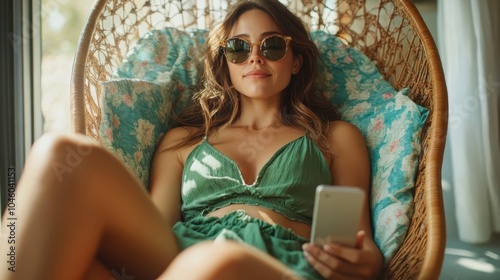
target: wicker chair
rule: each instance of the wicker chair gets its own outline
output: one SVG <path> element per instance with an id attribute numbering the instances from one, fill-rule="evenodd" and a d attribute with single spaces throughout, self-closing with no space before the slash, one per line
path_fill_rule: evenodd
<path id="1" fill-rule="evenodd" d="M 441 184 L 441 169 L 446 136 L 447 120 L 447 95 L 442 68 L 435 44 L 417 9 L 410 0 L 296 0 L 287 0 L 289 8 L 295 11 L 311 28 L 334 32 L 375 61 L 383 75 L 398 90 L 405 87 L 411 88 L 411 99 L 429 109 L 430 113 L 422 134 L 422 149 L 414 197 L 415 211 L 406 240 L 383 274 L 384 279 L 438 279 L 443 261 L 445 244 L 445 226 Z M 168 0 L 96 0 L 80 38 L 73 69 L 71 87 L 71 101 L 73 131 L 99 139 L 98 128 L 101 120 L 99 98 L 101 94 L 100 82 L 111 79 L 115 68 L 120 65 L 133 43 L 149 29 L 170 26 L 182 28 L 207 27 L 222 18 L 229 0 L 220 1 Z"/>

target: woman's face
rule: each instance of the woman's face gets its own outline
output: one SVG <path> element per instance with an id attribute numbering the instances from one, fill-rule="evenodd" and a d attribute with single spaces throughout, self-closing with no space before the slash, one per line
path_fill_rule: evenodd
<path id="1" fill-rule="evenodd" d="M 273 98 L 278 100 L 281 98 L 281 94 L 290 82 L 291 76 L 299 70 L 301 62 L 300 58 L 294 58 L 290 44 L 284 58 L 277 61 L 273 61 L 265 58 L 260 51 L 260 41 L 266 37 L 273 34 L 280 34 L 285 36 L 271 17 L 266 13 L 258 9 L 253 9 L 242 14 L 237 21 L 231 30 L 228 38 L 238 37 L 246 40 L 252 42 L 252 46 L 249 58 L 245 62 L 237 64 L 227 61 L 231 80 L 233 85 L 237 91 L 248 98 L 263 99 Z"/>

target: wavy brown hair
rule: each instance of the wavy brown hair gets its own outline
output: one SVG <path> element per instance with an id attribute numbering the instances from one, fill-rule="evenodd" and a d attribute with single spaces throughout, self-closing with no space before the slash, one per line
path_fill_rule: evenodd
<path id="1" fill-rule="evenodd" d="M 328 122 L 339 119 L 338 111 L 332 106 L 330 102 L 315 89 L 315 85 L 317 74 L 317 64 L 319 60 L 319 52 L 302 21 L 277 0 L 246 0 L 238 2 L 230 8 L 223 22 L 215 27 L 208 35 L 208 50 L 205 58 L 204 73 L 204 88 L 195 95 L 195 103 L 177 117 L 178 124 L 197 128 L 179 145 L 191 144 L 216 129 L 233 124 L 240 115 L 240 95 L 234 88 L 230 79 L 227 61 L 220 46 L 219 42 L 227 38 L 230 31 L 242 14 L 253 9 L 259 9 L 270 15 L 284 34 L 292 37 L 291 49 L 294 56 L 302 56 L 303 63 L 300 69 L 292 78 L 282 95 L 281 108 L 281 118 L 284 124 L 304 129 L 310 137 L 319 145 L 322 150 L 327 150 L 324 142 L 326 133 L 328 129 Z"/>

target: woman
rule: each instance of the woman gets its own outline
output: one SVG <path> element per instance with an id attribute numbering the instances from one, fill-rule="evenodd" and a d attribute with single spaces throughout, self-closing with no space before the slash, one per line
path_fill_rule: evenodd
<path id="1" fill-rule="evenodd" d="M 314 90 L 318 53 L 302 23 L 278 1 L 253 0 L 239 2 L 231 9 L 223 23 L 211 32 L 205 68 L 205 89 L 200 93 L 194 106 L 179 117 L 182 126 L 169 131 L 160 143 L 152 165 L 150 197 L 112 155 L 82 136 L 43 136 L 33 147 L 16 192 L 18 221 L 14 245 L 16 272 L 9 270 L 9 263 L 3 262 L 4 267 L 0 273 L 1 279 L 102 279 L 134 277 L 138 279 L 274 279 L 369 279 L 377 277 L 382 265 L 382 255 L 372 239 L 368 207 L 366 202 L 356 248 L 349 248 L 334 244 L 318 247 L 308 244 L 315 187 L 319 184 L 357 185 L 368 192 L 369 182 L 369 161 L 363 137 L 354 126 L 338 120 L 338 114 Z M 3 237 L 1 253 L 10 253 L 12 245 Z M 62 177 L 54 171 L 55 166 L 65 165 L 68 170 Z M 2 237 L 8 234 L 4 226 Z M 221 242 L 229 238 L 235 242 Z"/>

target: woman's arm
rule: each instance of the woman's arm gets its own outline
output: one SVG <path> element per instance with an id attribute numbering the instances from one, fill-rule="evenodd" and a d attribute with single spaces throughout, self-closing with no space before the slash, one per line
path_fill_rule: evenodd
<path id="1" fill-rule="evenodd" d="M 305 254 L 309 261 L 325 278 L 346 279 L 373 279 L 377 277 L 381 270 L 383 261 L 381 252 L 374 242 L 372 233 L 369 206 L 370 164 L 368 152 L 364 138 L 358 129 L 354 125 L 341 121 L 330 122 L 329 135 L 328 133 L 330 149 L 334 153 L 331 167 L 331 171 L 334 185 L 355 186 L 362 188 L 367 193 L 361 220 L 361 230 L 358 234 L 358 240 L 356 248 L 349 248 L 335 244 L 327 245 L 322 248 L 305 245 Z"/>
<path id="2" fill-rule="evenodd" d="M 183 148 L 172 148 L 184 138 L 189 133 L 187 129 L 178 127 L 170 130 L 163 138 L 158 146 L 154 156 L 151 168 L 150 181 L 151 197 L 153 202 L 164 217 L 167 223 L 173 226 L 177 221 L 181 220 L 181 185 L 183 166 L 184 164 L 182 156 L 182 152 Z"/>

